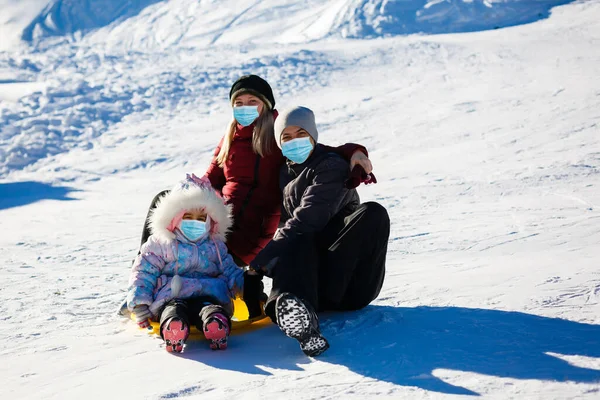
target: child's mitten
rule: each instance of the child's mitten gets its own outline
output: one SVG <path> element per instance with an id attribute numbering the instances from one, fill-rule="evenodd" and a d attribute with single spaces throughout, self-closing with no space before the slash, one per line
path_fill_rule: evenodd
<path id="1" fill-rule="evenodd" d="M 136 322 L 140 328 L 151 329 L 150 319 L 152 316 L 148 306 L 144 304 L 145 305 L 139 305 L 135 307 L 133 311 L 136 318 Z"/>

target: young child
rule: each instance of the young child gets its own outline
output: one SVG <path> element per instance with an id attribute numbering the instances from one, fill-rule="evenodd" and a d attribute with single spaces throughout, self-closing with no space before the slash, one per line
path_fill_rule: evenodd
<path id="1" fill-rule="evenodd" d="M 150 225 L 152 234 L 143 246 L 133 265 L 129 282 L 127 308 L 135 314 L 138 325 L 144 329 L 150 326 L 150 320 L 160 320 L 160 334 L 169 352 L 181 352 L 189 333 L 191 324 L 197 326 L 209 341 L 211 350 L 226 349 L 233 311 L 233 299 L 243 291 L 244 277 L 243 271 L 235 264 L 224 243 L 227 230 L 231 227 L 231 207 L 226 205 L 212 188 L 210 182 L 188 174 L 186 178 L 162 198 L 151 216 Z"/>

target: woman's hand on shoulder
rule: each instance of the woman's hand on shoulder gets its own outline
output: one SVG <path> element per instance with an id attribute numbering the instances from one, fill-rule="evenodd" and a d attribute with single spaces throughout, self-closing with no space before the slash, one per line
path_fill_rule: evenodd
<path id="1" fill-rule="evenodd" d="M 366 184 L 377 183 L 377 180 L 372 172 L 372 165 L 368 157 L 361 151 L 359 150 L 353 153 L 350 163 L 350 170 L 351 168 L 350 176 L 346 182 L 345 187 L 349 189 L 353 189 L 357 187 L 362 183 Z"/>
<path id="2" fill-rule="evenodd" d="M 361 151 L 357 149 L 353 154 L 350 161 L 350 170 L 353 170 L 356 165 L 360 165 L 362 167 L 366 174 L 371 174 L 373 169 L 372 164 L 368 157 Z"/>

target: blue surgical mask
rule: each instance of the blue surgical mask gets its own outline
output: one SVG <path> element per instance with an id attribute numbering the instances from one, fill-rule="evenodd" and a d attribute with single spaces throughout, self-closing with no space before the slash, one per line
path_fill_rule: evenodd
<path id="1" fill-rule="evenodd" d="M 249 126 L 259 117 L 258 108 L 257 106 L 240 106 L 233 108 L 233 113 L 234 117 L 239 124 L 243 126 Z"/>
<path id="2" fill-rule="evenodd" d="M 179 228 L 185 237 L 189 240 L 194 242 L 201 238 L 206 232 L 206 224 L 204 221 L 192 220 L 182 220 L 180 224 Z"/>
<path id="3" fill-rule="evenodd" d="M 294 139 L 282 143 L 282 152 L 284 156 L 293 162 L 297 164 L 301 164 L 305 162 L 308 158 L 312 151 L 314 146 L 311 142 L 309 137 L 305 137 L 301 138 Z"/>

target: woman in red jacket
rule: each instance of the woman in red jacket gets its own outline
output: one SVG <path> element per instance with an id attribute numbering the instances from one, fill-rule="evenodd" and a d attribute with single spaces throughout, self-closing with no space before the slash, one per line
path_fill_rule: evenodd
<path id="1" fill-rule="evenodd" d="M 282 195 L 279 186 L 279 171 L 285 159 L 274 141 L 273 126 L 278 113 L 274 108 L 275 101 L 271 87 L 265 80 L 255 75 L 246 75 L 238 79 L 231 88 L 229 95 L 233 110 L 233 119 L 215 151 L 213 159 L 205 175 L 210 181 L 214 189 L 220 193 L 228 204 L 233 206 L 234 225 L 227 237 L 227 246 L 236 263 L 241 266 L 248 265 L 255 257 L 271 240 L 279 224 Z M 368 183 L 370 179 L 371 166 L 364 147 L 354 144 L 348 144 L 335 148 L 328 148 L 329 151 L 336 152 L 351 162 L 351 170 L 356 165 L 362 168 L 363 181 Z M 142 237 L 142 245 L 146 240 L 150 233 L 146 224 Z M 156 203 L 166 192 L 162 192 L 152 202 L 150 210 L 154 209 Z"/>

